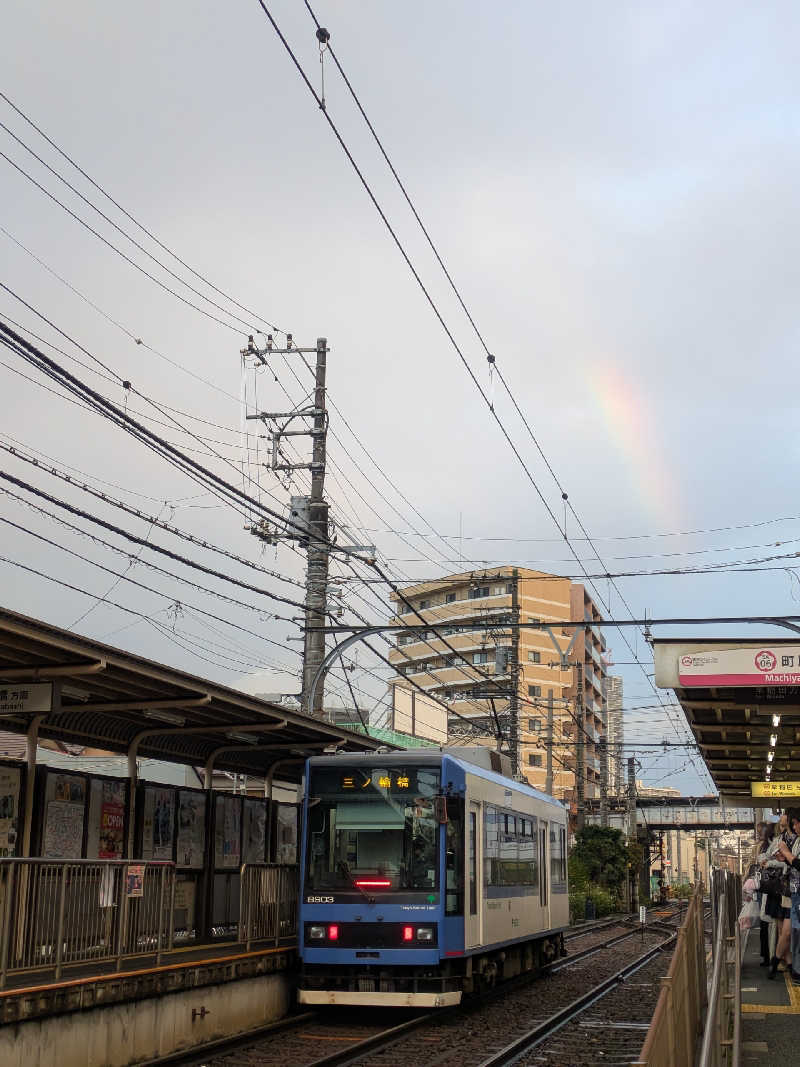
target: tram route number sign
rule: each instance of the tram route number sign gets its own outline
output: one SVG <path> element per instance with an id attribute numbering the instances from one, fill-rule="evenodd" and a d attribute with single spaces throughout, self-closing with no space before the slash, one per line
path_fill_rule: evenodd
<path id="1" fill-rule="evenodd" d="M 751 782 L 751 797 L 770 798 L 800 797 L 800 781 L 763 781 L 759 782 Z"/>

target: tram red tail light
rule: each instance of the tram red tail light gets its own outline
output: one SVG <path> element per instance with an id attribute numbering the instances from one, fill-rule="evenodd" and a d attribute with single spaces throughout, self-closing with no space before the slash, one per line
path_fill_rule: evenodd
<path id="1" fill-rule="evenodd" d="M 407 942 L 414 940 L 414 928 L 411 926 L 405 926 L 403 929 L 403 940 Z"/>
<path id="2" fill-rule="evenodd" d="M 360 888 L 391 888 L 391 879 L 372 878 L 374 879 L 355 879 L 355 885 Z"/>
<path id="3" fill-rule="evenodd" d="M 330 941 L 334 941 L 338 940 L 339 934 L 339 929 L 338 925 L 330 925 L 328 928 L 328 938 Z"/>

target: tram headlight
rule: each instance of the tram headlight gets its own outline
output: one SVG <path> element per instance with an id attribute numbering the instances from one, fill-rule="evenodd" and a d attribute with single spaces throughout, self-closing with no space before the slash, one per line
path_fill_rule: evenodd
<path id="1" fill-rule="evenodd" d="M 432 941 L 434 934 L 433 928 L 429 927 L 418 927 L 416 930 L 416 939 L 419 941 Z"/>
<path id="2" fill-rule="evenodd" d="M 324 940 L 326 931 L 324 926 L 311 926 L 309 929 L 309 940 Z"/>

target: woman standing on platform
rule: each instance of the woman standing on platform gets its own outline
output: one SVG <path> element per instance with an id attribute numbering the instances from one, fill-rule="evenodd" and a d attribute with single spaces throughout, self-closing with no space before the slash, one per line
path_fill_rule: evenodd
<path id="1" fill-rule="evenodd" d="M 797 845 L 797 835 L 790 828 L 787 813 L 783 813 L 778 824 L 779 833 L 768 852 L 766 869 L 775 868 L 784 881 L 776 899 L 779 903 L 776 916 L 776 945 L 768 977 L 774 980 L 777 972 L 787 970 L 787 956 L 789 951 L 791 938 L 791 899 L 787 876 L 789 869 L 788 863 L 794 859 L 793 846 Z"/>
<path id="2" fill-rule="evenodd" d="M 787 811 L 788 820 L 792 839 L 790 844 L 787 834 L 782 837 L 776 855 L 787 864 L 788 874 L 790 918 L 784 921 L 776 952 L 777 959 L 784 960 L 779 949 L 783 948 L 784 955 L 788 955 L 793 981 L 800 984 L 800 975 L 793 964 L 795 954 L 789 951 L 792 940 L 796 944 L 800 935 L 800 809 L 792 808 Z M 773 964 L 769 977 L 773 977 L 775 965 Z"/>

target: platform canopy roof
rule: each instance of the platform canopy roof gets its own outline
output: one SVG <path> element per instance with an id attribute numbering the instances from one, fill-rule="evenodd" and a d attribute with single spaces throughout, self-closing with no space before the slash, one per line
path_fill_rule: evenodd
<path id="1" fill-rule="evenodd" d="M 369 751 L 388 744 L 385 740 L 373 739 L 199 677 L 80 636 L 34 619 L 0 608 L 0 729 L 24 734 L 36 717 L 40 738 L 119 753 L 134 751 L 139 756 L 202 768 L 210 758 L 217 769 L 264 777 L 274 763 L 281 762 L 280 779 L 297 781 L 301 772 L 300 758 L 337 745 L 340 751 Z"/>
<path id="2" fill-rule="evenodd" d="M 768 807 L 800 802 L 800 791 L 788 783 L 800 783 L 800 636 L 793 638 L 694 640 L 690 639 L 654 639 L 655 682 L 658 687 L 673 689 L 715 784 L 724 797 Z M 752 799 L 752 783 L 765 783 L 769 777 L 766 799 Z"/>

